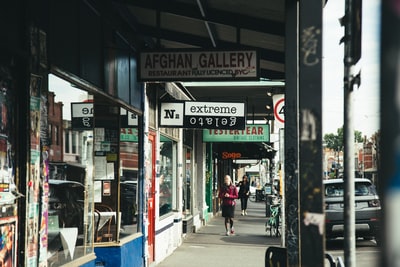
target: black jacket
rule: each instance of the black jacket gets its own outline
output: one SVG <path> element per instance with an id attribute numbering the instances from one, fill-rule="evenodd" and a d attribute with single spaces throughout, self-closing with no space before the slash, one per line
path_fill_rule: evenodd
<path id="1" fill-rule="evenodd" d="M 238 193 L 239 198 L 248 197 L 249 197 L 249 194 L 246 193 L 250 192 L 250 184 L 248 183 L 240 183 L 239 194 Z"/>

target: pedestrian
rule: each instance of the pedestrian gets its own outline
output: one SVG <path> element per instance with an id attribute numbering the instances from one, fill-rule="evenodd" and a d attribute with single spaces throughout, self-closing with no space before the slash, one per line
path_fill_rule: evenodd
<path id="1" fill-rule="evenodd" d="M 236 202 L 235 201 L 238 197 L 238 192 L 236 187 L 232 182 L 230 175 L 225 175 L 224 179 L 224 183 L 220 190 L 219 195 L 219 197 L 222 201 L 221 205 L 222 207 L 222 215 L 225 219 L 225 223 L 226 235 L 229 236 L 230 234 L 234 234 L 234 225 L 233 227 L 234 222 L 233 221 Z"/>
<path id="2" fill-rule="evenodd" d="M 241 202 L 241 214 L 242 216 L 247 215 L 247 204 L 250 193 L 250 187 L 247 175 L 244 175 L 240 184 L 239 193 L 239 198 Z"/>

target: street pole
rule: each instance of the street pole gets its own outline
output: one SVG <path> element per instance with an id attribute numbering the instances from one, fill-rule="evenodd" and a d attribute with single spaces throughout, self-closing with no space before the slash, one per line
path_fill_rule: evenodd
<path id="1" fill-rule="evenodd" d="M 300 266 L 309 267 L 319 267 L 324 265 L 325 246 L 324 225 L 324 213 L 322 173 L 323 173 L 322 160 L 322 61 L 322 38 L 323 34 L 322 29 L 322 21 L 323 1 L 307 0 L 301 0 L 299 4 L 299 64 L 298 68 L 299 78 L 299 100 L 298 104 L 299 116 L 299 183 L 298 191 L 299 193 L 299 220 L 298 224 L 300 229 L 299 242 L 300 246 L 299 248 Z M 290 135 L 285 134 L 285 138 L 290 138 Z M 287 216 L 290 216 L 288 211 Z"/>
<path id="2" fill-rule="evenodd" d="M 298 115 L 299 111 L 298 106 L 299 97 L 298 70 L 298 60 L 299 56 L 298 45 L 298 34 L 299 2 L 296 0 L 285 0 L 286 29 L 285 38 L 286 53 L 285 62 L 286 87 L 285 102 L 284 152 L 284 161 L 285 205 L 285 220 L 282 221 L 286 226 L 285 235 L 286 239 L 285 242 L 287 249 L 287 267 L 293 267 L 300 266 L 300 246 L 299 241 L 300 237 L 299 228 L 299 219 L 300 215 L 299 204 L 299 155 L 299 144 Z"/>
<path id="3" fill-rule="evenodd" d="M 354 93 L 354 86 L 359 84 L 359 76 L 355 75 L 355 65 L 359 59 L 361 54 L 361 0 L 345 0 L 345 16 L 341 23 L 345 25 L 344 48 L 344 187 L 344 220 L 345 224 L 344 229 L 344 249 L 345 267 L 356 267 L 356 258 L 355 254 L 356 250 L 355 241 L 355 193 L 354 177 L 355 173 L 354 152 L 354 128 L 353 115 Z"/>

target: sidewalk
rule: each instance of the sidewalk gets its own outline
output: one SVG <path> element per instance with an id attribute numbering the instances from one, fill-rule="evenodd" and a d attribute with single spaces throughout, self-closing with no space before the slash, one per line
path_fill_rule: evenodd
<path id="1" fill-rule="evenodd" d="M 264 267 L 264 258 L 265 252 L 268 246 L 280 246 L 280 237 L 270 237 L 266 235 L 265 228 L 266 217 L 265 216 L 265 202 L 248 202 L 247 216 L 241 216 L 240 205 L 240 200 L 237 201 L 234 224 L 235 234 L 231 236 L 225 236 L 224 218 L 218 215 L 213 218 L 204 226 L 195 233 L 188 234 L 184 240 L 182 245 L 175 250 L 170 256 L 156 266 L 159 267 L 205 267 L 218 266 L 241 267 Z"/>

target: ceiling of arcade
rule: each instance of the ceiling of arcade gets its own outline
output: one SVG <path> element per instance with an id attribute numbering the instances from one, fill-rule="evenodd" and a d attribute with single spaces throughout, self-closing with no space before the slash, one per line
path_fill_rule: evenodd
<path id="1" fill-rule="evenodd" d="M 197 83 L 186 83 L 182 84 L 196 101 L 233 101 L 246 103 L 248 119 L 253 120 L 273 119 L 272 109 L 268 111 L 266 105 L 272 107 L 271 95 L 284 92 L 284 57 L 285 17 L 284 6 L 286 1 L 270 0 L 171 0 L 167 1 L 157 0 L 144 1 L 140 0 L 113 0 L 114 5 L 120 14 L 133 30 L 141 35 L 145 41 L 145 45 L 150 49 L 175 48 L 230 49 L 249 49 L 258 51 L 261 80 L 270 80 L 278 83 L 260 84 L 256 85 L 242 84 L 231 82 L 224 86 L 216 85 L 201 86 Z"/>

